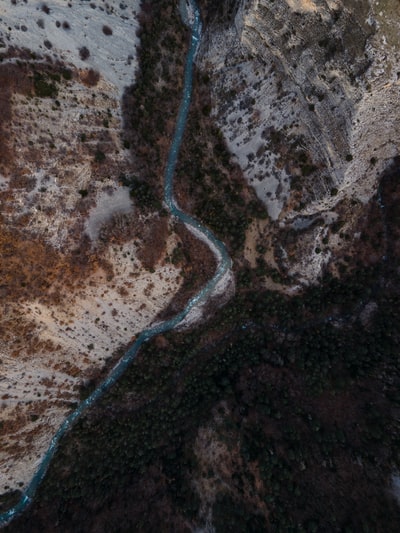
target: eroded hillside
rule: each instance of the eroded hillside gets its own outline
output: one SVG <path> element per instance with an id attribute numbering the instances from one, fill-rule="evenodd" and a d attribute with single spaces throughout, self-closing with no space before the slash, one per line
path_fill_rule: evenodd
<path id="1" fill-rule="evenodd" d="M 124 87 L 133 83 L 136 74 L 137 18 L 138 3 L 41 1 L 4 1 L 0 7 L 1 62 L 0 67 L 1 100 L 0 147 L 0 278 L 0 385 L 1 409 L 0 492 L 23 487 L 32 475 L 52 436 L 67 413 L 79 402 L 81 391 L 115 356 L 117 350 L 129 343 L 135 334 L 145 328 L 170 301 L 182 283 L 180 274 L 185 261 L 174 264 L 169 259 L 181 239 L 174 231 L 168 218 L 150 206 L 145 209 L 132 198 L 133 151 L 126 139 L 121 101 Z"/>
<path id="2" fill-rule="evenodd" d="M 204 16 L 210 22 L 198 65 L 208 77 L 213 98 L 212 113 L 223 132 L 228 147 L 259 197 L 267 207 L 272 223 L 253 229 L 248 241 L 270 250 L 262 257 L 270 267 L 277 267 L 293 286 L 316 281 L 327 268 L 336 273 L 337 258 L 346 254 L 349 241 L 358 240 L 360 219 L 369 208 L 368 204 L 377 191 L 380 176 L 398 154 L 400 138 L 398 120 L 400 59 L 397 43 L 400 19 L 394 2 L 336 1 L 251 0 L 222 2 L 218 7 L 204 1 Z"/>
<path id="3" fill-rule="evenodd" d="M 396 11 L 389 1 L 380 11 L 366 3 L 234 0 L 223 2 L 201 2 L 206 35 L 194 81 L 192 102 L 173 189 L 181 207 L 198 218 L 226 243 L 233 260 L 237 292 L 220 310 L 209 308 L 212 319 L 191 330 L 167 332 L 147 343 L 118 383 L 65 435 L 31 506 L 7 527 L 9 532 L 62 531 L 249 531 L 398 531 L 399 515 L 399 242 L 399 161 L 397 147 L 395 50 Z M 78 384 L 82 397 L 90 391 L 101 363 L 91 363 L 103 348 L 113 348 L 115 335 L 128 336 L 135 312 L 115 302 L 139 296 L 136 283 L 146 271 L 158 291 L 157 272 L 166 265 L 185 274 L 178 292 L 161 314 L 170 317 L 209 276 L 215 262 L 202 243 L 179 227 L 171 227 L 161 207 L 163 167 L 180 99 L 187 33 L 180 22 L 178 6 L 166 0 L 144 2 L 140 16 L 141 68 L 136 84 L 123 93 L 124 131 L 117 128 L 119 108 L 100 117 L 100 130 L 86 128 L 73 149 L 90 168 L 90 176 L 73 195 L 73 179 L 66 188 L 74 204 L 65 220 L 67 232 L 55 224 L 46 240 L 39 225 L 20 224 L 11 208 L 3 225 L 10 234 L 4 254 L 8 271 L 24 272 L 13 288 L 18 305 L 9 305 L 4 339 L 13 326 L 20 345 L 6 358 L 8 374 L 24 357 L 25 370 L 37 360 L 53 370 L 47 381 L 40 372 L 17 375 L 8 394 L 28 399 L 6 420 L 8 457 L 16 451 L 34 463 L 28 442 L 44 443 L 47 435 L 34 428 L 55 425 L 60 411 L 39 408 L 76 402 Z M 93 79 L 92 64 L 69 66 L 71 73 L 54 80 L 54 65 L 31 64 L 18 95 L 18 111 L 36 90 L 30 68 L 39 71 L 38 80 L 57 87 L 58 96 L 82 85 L 81 69 L 97 101 L 105 76 Z M 55 361 L 67 345 L 74 368 L 56 367 L 49 355 L 56 349 Z M 0 498 L 0 511 L 10 508 L 21 496 L 11 490 Z M 36 182 L 19 194 L 33 224 L 34 216 L 28 200 Z M 103 148 L 94 132 L 108 130 L 113 140 Z M 55 369 L 72 384 L 53 388 Z M 22 262 L 32 242 L 37 261 Z M 42 193 L 49 203 L 58 190 L 52 186 Z M 130 169 L 131 157 L 136 176 L 116 176 Z M 118 206 L 115 216 L 103 218 L 110 206 Z M 25 439 L 21 450 L 16 447 L 19 430 Z M 68 113 L 54 102 L 54 113 Z M 33 347 L 29 355 L 21 350 L 31 342 Z M 106 176 L 107 190 L 96 182 Z M 8 487 L 18 483 L 9 473 Z M 53 156 L 49 148 L 41 165 Z M 27 276 L 37 263 L 36 276 Z M 45 332 L 46 346 L 37 332 Z M 58 393 L 58 404 L 49 394 Z M 133 194 L 133 208 L 126 188 Z M 7 184 L 10 199 L 15 194 Z"/>

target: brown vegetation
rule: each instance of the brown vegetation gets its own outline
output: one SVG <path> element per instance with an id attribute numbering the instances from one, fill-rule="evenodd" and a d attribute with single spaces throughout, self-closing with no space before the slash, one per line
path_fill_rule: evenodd
<path id="1" fill-rule="evenodd" d="M 88 69 L 84 70 L 80 70 L 79 73 L 80 79 L 83 84 L 89 87 L 92 87 L 97 85 L 99 81 L 100 77 L 99 73 L 93 69 Z"/>
<path id="2" fill-rule="evenodd" d="M 8 176 L 12 164 L 14 160 L 14 154 L 10 144 L 10 139 L 9 124 L 12 119 L 12 109 L 11 98 L 12 94 L 16 93 L 28 95 L 32 93 L 33 89 L 33 80 L 29 76 L 29 70 L 26 64 L 21 67 L 13 64 L 0 65 L 0 84 L 1 88 L 0 105 L 0 114 L 1 118 L 0 125 L 0 172 Z"/>
<path id="3" fill-rule="evenodd" d="M 88 252 L 83 248 L 72 254 L 64 254 L 50 246 L 41 238 L 21 229 L 11 228 L 0 217 L 0 256 L 2 260 L 0 264 L 1 292 L 2 302 L 14 302 L 26 299 L 37 299 L 43 302 L 58 302 L 62 294 L 67 294 L 77 281 L 85 279 L 96 267 L 96 261 L 88 256 Z"/>
<path id="4" fill-rule="evenodd" d="M 166 242 L 168 235 L 168 221 L 167 217 L 157 217 L 140 223 L 136 233 L 141 239 L 140 246 L 138 252 L 138 257 L 146 269 L 153 269 L 165 253 Z"/>

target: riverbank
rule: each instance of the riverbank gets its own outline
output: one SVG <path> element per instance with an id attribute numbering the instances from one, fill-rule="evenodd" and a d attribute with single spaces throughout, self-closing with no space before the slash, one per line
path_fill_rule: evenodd
<path id="1" fill-rule="evenodd" d="M 24 510 L 34 496 L 56 451 L 59 442 L 72 425 L 88 407 L 92 406 L 117 380 L 135 357 L 141 345 L 157 334 L 167 331 L 178 325 L 193 308 L 204 302 L 230 267 L 230 261 L 223 244 L 198 222 L 181 212 L 174 202 L 173 195 L 173 179 L 176 163 L 189 108 L 192 87 L 193 61 L 200 37 L 201 25 L 199 13 L 193 4 L 195 12 L 195 17 L 193 22 L 191 43 L 188 53 L 185 70 L 185 76 L 181 107 L 178 114 L 176 130 L 172 142 L 165 175 L 165 202 L 173 215 L 202 234 L 205 239 L 218 255 L 218 266 L 215 275 L 196 295 L 191 298 L 183 310 L 174 318 L 148 329 L 141 333 L 135 342 L 113 369 L 110 374 L 65 420 L 55 434 L 49 447 L 40 461 L 35 473 L 23 494 L 22 498 L 16 506 L 0 516 L 4 524 Z"/>

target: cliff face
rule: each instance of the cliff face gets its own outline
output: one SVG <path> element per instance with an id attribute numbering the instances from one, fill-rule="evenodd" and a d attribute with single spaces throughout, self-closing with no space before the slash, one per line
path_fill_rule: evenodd
<path id="1" fill-rule="evenodd" d="M 227 145 L 240 164 L 245 175 L 267 207 L 277 241 L 275 257 L 281 268 L 295 280 L 307 282 L 316 280 L 327 263 L 344 245 L 331 235 L 331 225 L 341 219 L 347 231 L 354 234 L 356 221 L 377 189 L 379 177 L 399 151 L 400 129 L 396 118 L 399 101 L 398 90 L 399 55 L 396 45 L 396 36 L 400 20 L 393 1 L 383 6 L 365 1 L 342 2 L 338 1 L 244 0 L 240 2 L 225 2 L 225 12 L 212 16 L 199 60 L 200 68 L 209 74 L 213 100 L 213 112 L 224 134 Z M 303 230 L 296 235 L 289 252 L 283 243 L 282 233 L 288 230 Z M 316 226 L 311 223 L 318 218 L 321 222 Z"/>

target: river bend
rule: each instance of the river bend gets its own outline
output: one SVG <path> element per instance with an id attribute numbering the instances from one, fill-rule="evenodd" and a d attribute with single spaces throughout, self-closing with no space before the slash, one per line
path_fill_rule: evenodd
<path id="1" fill-rule="evenodd" d="M 231 260 L 223 243 L 215 237 L 211 231 L 192 217 L 181 210 L 175 201 L 173 191 L 175 169 L 179 152 L 188 115 L 192 92 L 194 60 L 200 43 L 201 33 L 201 26 L 200 11 L 194 0 L 190 0 L 186 21 L 190 25 L 191 33 L 190 46 L 186 57 L 183 92 L 176 122 L 176 126 L 169 153 L 164 178 L 164 201 L 171 214 L 204 239 L 218 258 L 218 267 L 212 279 L 194 296 L 189 300 L 184 309 L 173 318 L 155 325 L 143 331 L 138 337 L 136 341 L 126 352 L 112 370 L 107 378 L 68 416 L 54 435 L 48 448 L 36 472 L 16 505 L 0 515 L 0 527 L 4 526 L 25 510 L 32 501 L 56 452 L 59 442 L 76 420 L 106 392 L 121 376 L 132 362 L 143 344 L 158 334 L 166 332 L 174 328 L 181 323 L 192 309 L 204 303 L 214 290 L 223 277 L 227 274 L 231 266 Z"/>

